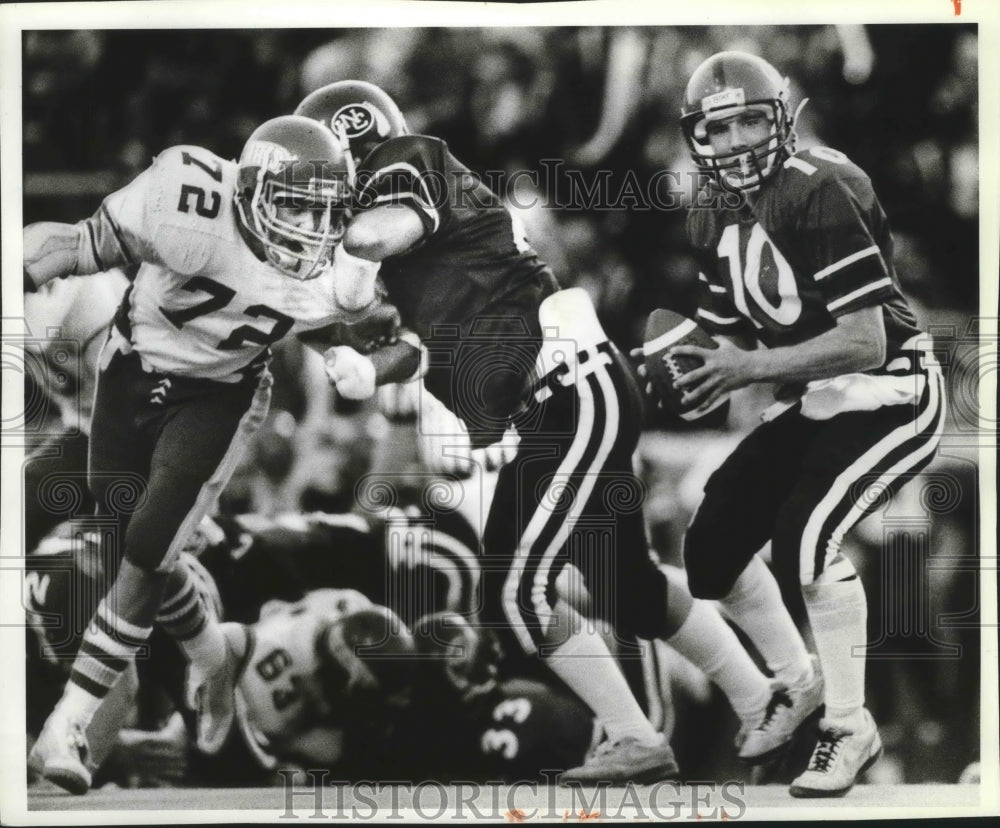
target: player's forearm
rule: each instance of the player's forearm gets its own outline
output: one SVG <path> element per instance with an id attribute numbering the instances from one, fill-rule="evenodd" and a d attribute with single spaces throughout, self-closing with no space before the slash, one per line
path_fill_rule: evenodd
<path id="1" fill-rule="evenodd" d="M 417 377 L 422 370 L 422 349 L 410 341 L 401 339 L 395 343 L 384 346 L 369 354 L 376 371 L 376 381 L 377 385 L 399 382 L 404 382 Z"/>
<path id="2" fill-rule="evenodd" d="M 74 224 L 51 222 L 39 222 L 28 225 L 23 231 L 24 271 L 25 290 L 30 292 L 39 288 L 53 279 L 74 275 L 95 273 L 101 270 L 93 255 L 85 222 Z"/>
<path id="3" fill-rule="evenodd" d="M 772 382 L 808 381 L 836 376 L 842 374 L 870 370 L 883 364 L 886 357 L 886 338 L 881 307 L 863 308 L 839 318 L 837 327 L 797 345 L 770 349 L 761 349 L 754 352 L 751 361 L 753 382 Z"/>
<path id="4" fill-rule="evenodd" d="M 352 256 L 372 262 L 380 262 L 386 258 L 400 254 L 412 248 L 425 234 L 425 229 L 415 210 L 403 204 L 388 204 L 359 213 L 350 223 L 342 243 L 343 248 Z"/>
<path id="5" fill-rule="evenodd" d="M 336 301 L 344 309 L 350 311 L 360 311 L 377 300 L 376 285 L 379 268 L 378 262 L 355 256 L 348 252 L 343 245 L 338 245 L 334 254 L 334 288 Z"/>

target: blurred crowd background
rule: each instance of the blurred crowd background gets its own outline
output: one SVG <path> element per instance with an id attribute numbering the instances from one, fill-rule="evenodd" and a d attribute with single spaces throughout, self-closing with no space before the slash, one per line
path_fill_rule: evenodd
<path id="1" fill-rule="evenodd" d="M 38 31 L 24 34 L 23 114 L 24 220 L 79 220 L 97 208 L 102 197 L 141 171 L 161 149 L 179 143 L 197 144 L 234 159 L 253 128 L 267 118 L 292 111 L 303 95 L 334 79 L 359 78 L 381 85 L 399 102 L 413 130 L 444 138 L 458 157 L 481 175 L 542 171 L 556 161 L 586 177 L 606 176 L 611 195 L 632 175 L 643 183 L 662 170 L 693 171 L 677 122 L 684 87 L 692 69 L 713 52 L 729 47 L 761 54 L 791 78 L 792 104 L 809 97 L 798 123 L 800 146 L 821 143 L 843 151 L 870 175 L 895 232 L 898 273 L 922 323 L 937 335 L 953 387 L 949 434 L 970 434 L 977 410 L 975 375 L 964 368 L 979 354 L 969 324 L 978 311 L 978 38 L 974 24 L 781 27 L 461 28 L 228 31 Z M 953 781 L 978 754 L 979 672 L 975 577 L 961 561 L 977 557 L 979 483 L 974 450 L 959 439 L 897 502 L 851 533 L 849 549 L 869 585 L 871 640 L 882 647 L 870 661 L 870 704 L 883 727 L 889 758 L 874 769 L 887 781 Z M 697 273 L 684 243 L 684 210 L 643 210 L 622 203 L 601 211 L 554 205 L 522 174 L 516 194 L 532 242 L 565 285 L 588 289 L 611 336 L 623 349 L 638 345 L 647 313 L 658 306 L 691 312 Z M 227 494 L 227 508 L 271 512 L 284 508 L 350 509 L 354 482 L 383 456 L 390 427 L 373 406 L 347 406 L 311 384 L 303 356 L 292 343 L 276 354 L 277 397 L 268 428 Z M 726 428 L 687 433 L 650 410 L 639 459 L 649 490 L 650 536 L 663 560 L 677 564 L 684 527 L 700 496 L 702 483 L 766 405 L 766 388 L 740 396 Z M 721 774 L 732 750 L 707 738 L 719 701 L 691 687 L 676 697 L 695 712 L 677 718 L 677 752 L 694 772 Z M 883 590 L 890 548 L 930 558 L 921 577 Z M 899 532 L 907 533 L 907 544 L 892 546 Z"/>

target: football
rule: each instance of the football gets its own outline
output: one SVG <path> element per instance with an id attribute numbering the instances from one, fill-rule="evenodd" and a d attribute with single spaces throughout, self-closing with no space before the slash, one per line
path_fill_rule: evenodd
<path id="1" fill-rule="evenodd" d="M 671 347 L 683 344 L 715 349 L 718 345 L 709 334 L 694 321 L 671 310 L 657 309 L 652 312 L 647 321 L 644 334 L 643 355 L 647 378 L 664 409 L 690 422 L 698 420 L 730 402 L 727 394 L 709 406 L 695 408 L 681 404 L 682 392 L 673 385 L 679 377 L 702 364 L 702 360 L 688 356 L 667 356 L 667 352 Z"/>

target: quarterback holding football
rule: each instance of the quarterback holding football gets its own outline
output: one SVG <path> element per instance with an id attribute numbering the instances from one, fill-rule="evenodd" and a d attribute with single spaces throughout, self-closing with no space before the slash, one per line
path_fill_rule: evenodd
<path id="1" fill-rule="evenodd" d="M 717 339 L 713 344 L 679 341 L 664 352 L 671 361 L 693 360 L 669 381 L 683 410 L 710 408 L 732 391 L 753 383 L 776 383 L 776 403 L 706 483 L 704 498 L 686 534 L 684 553 L 692 594 L 721 601 L 730 617 L 748 634 L 777 678 L 793 689 L 816 681 L 810 656 L 782 601 L 776 579 L 757 553 L 769 540 L 775 574 L 803 595 L 825 685 L 825 715 L 810 763 L 789 789 L 794 797 L 842 796 L 882 752 L 877 726 L 865 706 L 865 660 L 854 655 L 866 642 L 866 595 L 853 565 L 840 551 L 843 535 L 879 501 L 865 494 L 872 484 L 891 495 L 933 458 L 945 423 L 942 371 L 899 286 L 889 225 L 867 175 L 840 152 L 825 147 L 797 148 L 787 79 L 761 58 L 740 52 L 720 52 L 698 66 L 687 85 L 680 124 L 692 158 L 717 192 L 742 192 L 742 203 L 734 208 L 723 198 L 689 211 L 687 230 L 700 270 L 696 324 Z M 654 390 L 666 383 L 647 369 Z"/>

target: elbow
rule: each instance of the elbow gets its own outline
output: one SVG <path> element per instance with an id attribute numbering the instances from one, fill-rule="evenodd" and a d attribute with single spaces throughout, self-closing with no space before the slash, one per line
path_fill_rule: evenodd
<path id="1" fill-rule="evenodd" d="M 866 332 L 867 335 L 859 339 L 856 343 L 855 349 L 857 364 L 857 370 L 865 371 L 879 368 L 885 364 L 887 356 L 887 340 L 884 326 L 879 325 Z"/>
<path id="2" fill-rule="evenodd" d="M 373 228 L 359 222 L 350 226 L 342 242 L 345 252 L 358 258 L 373 262 L 379 262 L 391 255 L 391 251 L 385 238 Z"/>
<path id="3" fill-rule="evenodd" d="M 851 371 L 867 371 L 879 368 L 885 364 L 887 356 L 887 338 L 882 310 L 879 305 L 862 309 L 847 316 L 838 321 L 838 328 L 841 333 L 841 341 L 845 347 L 842 352 L 846 358 L 846 368 Z"/>

